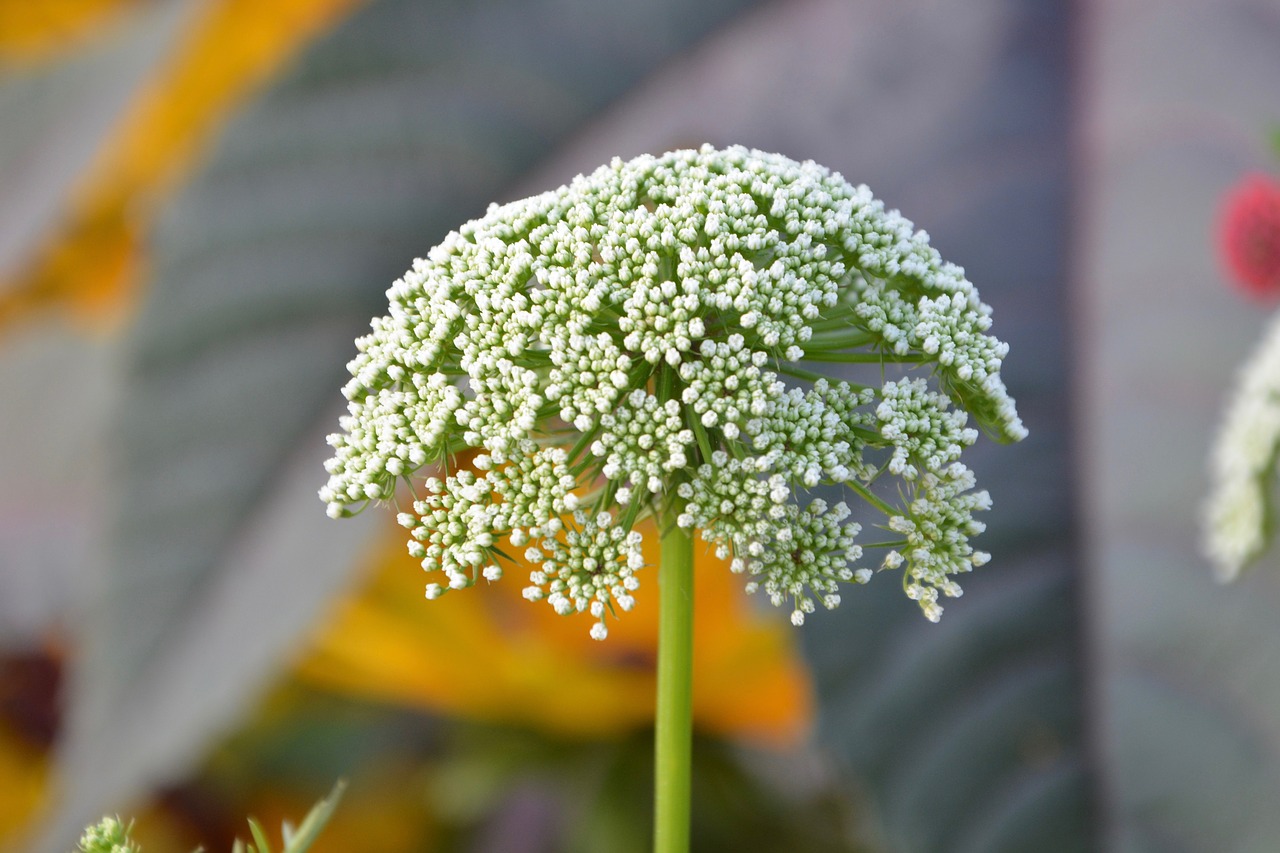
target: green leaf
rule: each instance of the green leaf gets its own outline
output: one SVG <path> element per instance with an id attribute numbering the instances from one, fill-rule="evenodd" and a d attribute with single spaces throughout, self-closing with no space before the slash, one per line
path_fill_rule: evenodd
<path id="1" fill-rule="evenodd" d="M 283 836 L 285 845 L 283 853 L 305 853 L 320 834 L 331 817 L 339 802 L 346 787 L 346 783 L 340 780 L 329 795 L 313 807 L 295 831 L 286 825 Z"/>
<path id="2" fill-rule="evenodd" d="M 248 822 L 252 836 L 254 840 L 254 844 L 250 846 L 250 853 L 272 853 L 271 844 L 260 824 L 252 818 L 248 818 Z"/>
<path id="3" fill-rule="evenodd" d="M 863 833 L 886 851 L 1086 851 L 1102 844 L 1092 805 L 1097 792 L 1085 716 L 1084 644 L 1078 608 L 1081 559 L 1071 496 L 1072 462 L 1065 422 L 1068 368 L 1064 327 L 1053 307 L 1065 301 L 1067 245 L 1058 224 L 1067 218 L 1068 173 L 1055 169 L 1025 169 L 995 154 L 1018 115 L 1017 150 L 1035 163 L 1064 162 L 1069 77 L 1064 43 L 1066 4 L 1024 5 L 981 3 L 969 11 L 1008 34 L 997 49 L 979 49 L 983 32 L 957 29 L 955 15 L 922 17 L 913 33 L 937 52 L 930 57 L 878 55 L 860 70 L 869 81 L 893 74 L 895 103 L 937 104 L 951 115 L 950 134 L 911 139 L 911 154 L 894 144 L 892 130 L 858 152 L 861 179 L 928 231 L 944 257 L 962 264 L 994 311 L 993 332 L 1012 346 L 1003 373 L 1032 436 L 1019 445 L 999 447 L 982 438 L 969 463 L 995 502 L 977 546 L 993 555 L 991 563 L 960 580 L 966 594 L 946 605 L 940 625 L 929 624 L 903 595 L 896 573 L 875 576 L 867 586 L 849 590 L 838 611 L 808 619 L 802 633 L 817 682 L 822 715 L 817 740 L 859 782 L 869 801 Z M 871 113 L 888 98 L 876 84 L 852 82 L 847 96 Z M 963 198 L 950 203 L 943 187 L 953 180 L 964 184 Z M 892 31 L 910 15 L 905 7 L 878 25 Z M 976 171 L 982 178 L 968 183 L 958 176 Z"/>

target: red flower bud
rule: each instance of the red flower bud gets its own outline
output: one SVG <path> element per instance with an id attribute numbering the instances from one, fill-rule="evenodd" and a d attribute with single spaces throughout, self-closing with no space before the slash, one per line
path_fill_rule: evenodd
<path id="1" fill-rule="evenodd" d="M 1221 254 L 1232 277 L 1247 296 L 1263 299 L 1280 299 L 1280 182 L 1264 174 L 1251 174 L 1233 187 L 1224 197 L 1219 228 L 1219 243 Z"/>

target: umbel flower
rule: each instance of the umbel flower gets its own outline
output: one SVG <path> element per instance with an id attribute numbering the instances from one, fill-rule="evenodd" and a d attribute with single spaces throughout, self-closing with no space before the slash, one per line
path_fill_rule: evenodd
<path id="1" fill-rule="evenodd" d="M 1261 344 L 1244 365 L 1213 449 L 1211 472 L 1212 486 L 1206 508 L 1205 549 L 1221 580 L 1233 580 L 1245 566 L 1260 556 L 1267 546 L 1273 527 L 1272 495 L 1280 446 L 1280 320 L 1279 316 L 1273 320 Z"/>
<path id="2" fill-rule="evenodd" d="M 1008 346 L 988 334 L 992 313 L 959 267 L 945 262 L 908 220 L 823 166 L 739 147 L 704 148 L 614 162 L 557 190 L 497 207 L 448 236 L 389 289 L 390 311 L 359 341 L 344 393 L 349 402 L 320 493 L 335 518 L 396 497 L 398 484 L 427 468 L 399 522 L 410 531 L 409 551 L 440 578 L 425 588 L 428 599 L 500 577 L 514 553 L 533 564 L 524 595 L 564 614 L 589 612 L 595 639 L 606 637 L 606 619 L 631 608 L 644 565 L 637 522 L 647 515 L 695 531 L 776 605 L 789 604 L 796 625 L 818 605 L 836 607 L 842 582 L 868 582 L 875 569 L 901 572 L 905 591 L 932 621 L 940 617 L 939 597 L 961 594 L 955 578 L 989 559 L 969 543 L 985 527 L 973 514 L 991 505 L 960 456 L 978 437 L 968 417 L 999 441 L 1016 441 L 1027 435 L 999 373 Z M 842 486 L 884 514 L 879 562 L 867 562 L 850 507 L 809 494 L 818 486 Z M 875 384 L 860 384 L 820 373 L 816 364 L 866 364 Z"/>

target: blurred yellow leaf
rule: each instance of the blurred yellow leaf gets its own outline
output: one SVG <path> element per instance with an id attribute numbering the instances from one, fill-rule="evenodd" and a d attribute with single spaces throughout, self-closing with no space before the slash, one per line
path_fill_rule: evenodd
<path id="1" fill-rule="evenodd" d="M 126 310 L 143 277 L 141 247 L 160 205 L 216 135 L 218 129 L 237 106 L 267 83 L 305 46 L 365 0 L 216 0 L 207 4 L 148 84 L 139 91 L 79 187 L 63 223 L 32 256 L 33 260 L 13 280 L 0 286 L 0 329 L 36 308 L 64 304 L 88 320 L 116 319 Z M 13 32 L 23 31 L 21 21 L 36 21 L 43 17 L 44 2 L 0 1 L 0 45 L 6 23 Z M 94 0 L 62 1 L 68 5 L 90 6 Z"/>
<path id="2" fill-rule="evenodd" d="M 565 735 L 585 737 L 611 736 L 651 724 L 653 718 L 658 568 L 642 571 L 635 609 L 609 622 L 609 638 L 601 643 L 588 638 L 591 617 L 559 617 L 544 603 L 532 604 L 521 597 L 527 568 L 510 568 L 502 581 L 451 594 L 436 603 L 423 600 L 424 576 L 416 561 L 406 554 L 403 529 L 390 525 L 366 587 L 338 606 L 333 619 L 316 638 L 298 673 L 304 680 L 321 687 L 375 700 L 498 722 L 524 724 Z M 791 744 L 803 736 L 811 722 L 812 700 L 809 678 L 795 644 L 794 629 L 771 612 L 760 612 L 742 590 L 743 581 L 701 546 L 696 559 L 695 722 L 703 731 L 777 745 Z M 647 563 L 657 564 L 657 538 L 651 523 L 644 527 Z"/>
<path id="3" fill-rule="evenodd" d="M 139 0 L 0 0 L 0 59 L 10 62 L 28 62 L 44 60 L 78 46 L 93 36 L 94 32 L 117 13 L 137 4 Z"/>

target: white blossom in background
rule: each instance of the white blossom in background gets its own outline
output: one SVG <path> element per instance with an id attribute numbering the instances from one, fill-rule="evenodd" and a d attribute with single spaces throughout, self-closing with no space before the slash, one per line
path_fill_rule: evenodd
<path id="1" fill-rule="evenodd" d="M 1221 580 L 1233 580 L 1247 564 L 1260 556 L 1268 544 L 1274 510 L 1271 501 L 1276 478 L 1277 454 L 1280 450 L 1280 320 L 1274 319 L 1262 343 L 1244 365 L 1213 449 L 1211 472 L 1212 485 L 1206 508 L 1205 549 Z"/>
<path id="2" fill-rule="evenodd" d="M 519 556 L 532 568 L 524 597 L 549 603 L 559 614 L 591 613 L 593 638 L 604 639 L 607 619 L 631 608 L 643 561 L 637 521 L 670 507 L 774 605 L 790 604 L 796 625 L 817 607 L 838 605 L 840 583 L 868 581 L 874 570 L 858 564 L 866 547 L 886 551 L 876 570 L 901 571 L 905 591 L 936 622 L 939 598 L 961 594 L 954 577 L 988 560 L 968 542 L 984 527 L 971 516 L 991 504 L 959 457 L 978 438 L 969 418 L 999 441 L 1016 441 L 1027 435 L 999 374 L 1008 347 L 988 334 L 992 312 L 958 266 L 944 262 L 908 220 L 822 166 L 748 149 L 701 148 L 614 162 L 557 190 L 498 207 L 452 233 L 389 289 L 390 309 L 357 344 L 343 416 L 321 496 L 335 518 L 396 496 L 397 484 L 430 465 L 437 474 L 417 483 L 412 509 L 398 516 L 411 535 L 409 551 L 441 579 L 426 586 L 429 599 L 498 577 Z M 807 495 L 818 486 L 842 486 L 883 514 L 884 541 L 862 544 L 849 507 Z M 865 363 L 872 386 L 843 381 L 822 366 Z M 464 450 L 478 454 L 471 465 L 459 468 Z"/>

